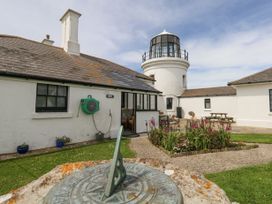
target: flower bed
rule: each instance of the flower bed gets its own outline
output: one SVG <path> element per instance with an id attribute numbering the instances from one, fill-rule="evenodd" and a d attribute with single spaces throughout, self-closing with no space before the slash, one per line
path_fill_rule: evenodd
<path id="1" fill-rule="evenodd" d="M 237 150 L 247 149 L 259 147 L 256 145 L 251 145 L 249 146 L 242 143 L 234 143 L 230 141 L 230 137 L 231 123 L 215 123 L 208 120 L 201 119 L 203 120 L 189 120 L 185 133 L 178 131 L 169 131 L 169 129 L 162 127 L 158 129 L 152 127 L 148 137 L 151 143 L 159 147 L 165 151 L 172 156 L 178 156 L 196 154 L 203 153 L 224 151 Z"/>

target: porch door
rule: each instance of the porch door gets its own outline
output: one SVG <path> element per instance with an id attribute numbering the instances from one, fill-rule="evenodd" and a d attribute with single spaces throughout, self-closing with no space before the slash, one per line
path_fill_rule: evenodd
<path id="1" fill-rule="evenodd" d="M 136 111 L 135 107 L 136 101 L 136 94 L 127 92 L 122 92 L 121 97 L 121 124 L 123 125 L 124 129 L 124 135 L 131 135 L 136 133 Z"/>

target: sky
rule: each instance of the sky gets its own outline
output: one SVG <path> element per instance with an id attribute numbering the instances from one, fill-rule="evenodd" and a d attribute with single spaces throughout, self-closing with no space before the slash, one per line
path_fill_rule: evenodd
<path id="1" fill-rule="evenodd" d="M 164 30 L 178 35 L 181 40 L 182 48 L 188 50 L 190 66 L 187 73 L 188 88 L 223 86 L 229 82 L 270 67 L 272 63 L 272 1 L 267 0 L 139 0 L 25 0 L 0 0 L 0 34 L 15 35 L 38 41 L 42 41 L 46 34 L 50 34 L 51 39 L 55 41 L 54 45 L 60 46 L 61 38 L 61 25 L 59 19 L 68 8 L 75 10 L 82 14 L 79 20 L 79 41 L 82 53 L 104 58 L 125 66 L 139 72 L 144 72 L 141 68 L 141 56 L 148 49 L 151 38 Z"/>

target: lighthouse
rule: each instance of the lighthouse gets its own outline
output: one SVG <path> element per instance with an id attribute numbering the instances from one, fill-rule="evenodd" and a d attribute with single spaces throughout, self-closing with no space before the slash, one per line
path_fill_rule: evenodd
<path id="1" fill-rule="evenodd" d="M 190 65 L 188 59 L 188 52 L 181 48 L 180 38 L 176 35 L 168 32 L 164 31 L 157 35 L 152 38 L 150 42 L 150 46 L 148 51 L 143 54 L 142 58 L 142 62 L 141 66 L 144 72 L 144 74 L 154 79 L 154 87 L 163 93 L 158 102 L 158 106 L 159 110 L 169 115 L 177 115 L 177 110 L 179 106 L 179 97 L 184 91 L 187 87 L 187 71 Z"/>

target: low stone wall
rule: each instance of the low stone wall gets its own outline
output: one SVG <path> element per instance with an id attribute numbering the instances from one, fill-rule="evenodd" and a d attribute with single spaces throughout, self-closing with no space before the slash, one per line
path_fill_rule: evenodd
<path id="1" fill-rule="evenodd" d="M 220 149 L 211 149 L 195 151 L 182 152 L 178 153 L 173 153 L 164 149 L 163 147 L 157 146 L 157 147 L 171 157 L 176 157 L 192 155 L 201 154 L 212 153 L 219 152 L 232 151 L 247 150 L 260 147 L 256 144 L 250 145 L 246 144 L 248 145 L 244 145 L 233 147 L 228 147 Z"/>
<path id="2" fill-rule="evenodd" d="M 140 163 L 161 171 L 170 176 L 179 188 L 182 194 L 185 204 L 197 203 L 206 204 L 230 204 L 230 202 L 224 191 L 215 184 L 207 179 L 202 175 L 179 168 L 169 163 L 158 160 L 150 159 L 126 159 L 123 161 L 131 163 Z M 32 182 L 25 186 L 13 191 L 10 193 L 0 197 L 0 204 L 26 204 L 24 203 L 33 204 L 41 204 L 43 201 L 43 199 L 52 187 L 60 182 L 62 179 L 76 171 L 82 170 L 84 168 L 93 166 L 105 163 L 110 162 L 108 159 L 104 161 L 99 161 L 95 162 L 93 161 L 85 162 L 69 163 L 58 166 L 49 172 L 38 179 Z"/>

